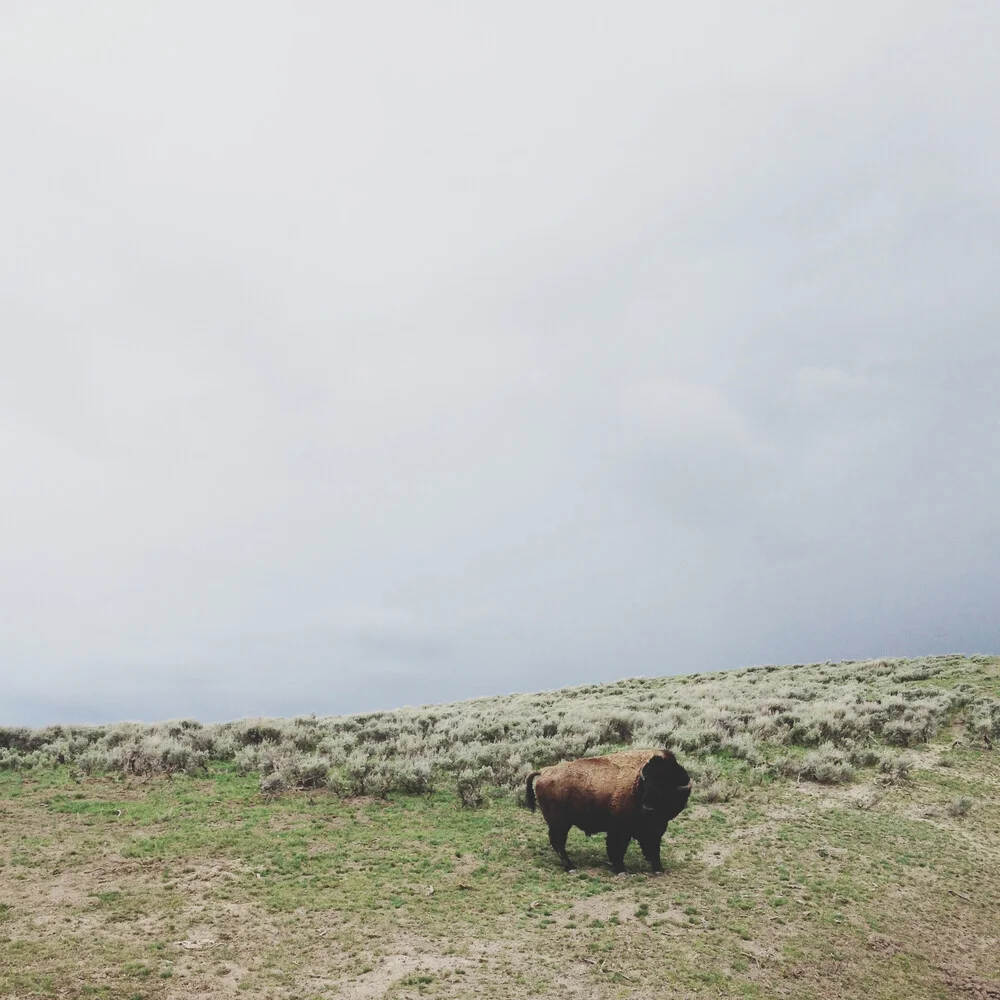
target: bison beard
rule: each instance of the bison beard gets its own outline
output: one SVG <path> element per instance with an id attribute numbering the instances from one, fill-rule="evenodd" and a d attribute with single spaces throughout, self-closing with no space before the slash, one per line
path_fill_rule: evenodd
<path id="1" fill-rule="evenodd" d="M 637 839 L 644 856 L 655 872 L 662 871 L 660 845 L 669 821 L 678 815 L 687 804 L 691 789 L 690 777 L 669 750 L 657 751 L 631 751 L 561 763 L 532 773 L 527 779 L 526 800 L 528 808 L 534 811 L 537 802 L 548 825 L 550 843 L 561 859 L 565 871 L 574 867 L 566 852 L 567 835 L 573 825 L 588 835 L 606 831 L 608 858 L 616 874 L 624 871 L 624 857 L 631 839 Z"/>

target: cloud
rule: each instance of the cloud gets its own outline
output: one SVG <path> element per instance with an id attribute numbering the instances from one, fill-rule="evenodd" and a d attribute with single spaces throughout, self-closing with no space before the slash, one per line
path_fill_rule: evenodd
<path id="1" fill-rule="evenodd" d="M 95 12 L 16 5 L 0 38 L 0 213 L 0 553 L 0 671 L 10 718 L 36 722 L 73 713 L 229 716 L 245 711 L 338 711 L 648 673 L 773 661 L 996 646 L 997 487 L 996 398 L 1000 191 L 994 176 L 997 10 L 985 4 L 945 17 L 937 4 L 739 7 L 554 7 L 261 10 L 144 8 L 110 2 Z"/>
<path id="2" fill-rule="evenodd" d="M 862 374 L 853 375 L 836 367 L 823 367 L 807 366 L 796 370 L 792 377 L 792 392 L 797 400 L 807 406 L 817 406 L 831 403 L 843 405 L 853 395 L 863 392 L 871 387 L 871 382 L 867 376 Z"/>
<path id="3" fill-rule="evenodd" d="M 766 441 L 753 431 L 745 414 L 741 412 L 714 387 L 667 379 L 635 381 L 624 389 L 622 403 L 625 414 L 640 434 L 647 437 L 654 445 L 672 451 L 696 451 L 703 455 L 707 452 L 722 451 L 753 459 L 765 459 L 772 453 Z"/>

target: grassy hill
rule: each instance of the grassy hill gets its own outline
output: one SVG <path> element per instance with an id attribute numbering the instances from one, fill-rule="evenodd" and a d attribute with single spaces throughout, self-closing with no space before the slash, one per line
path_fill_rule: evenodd
<path id="1" fill-rule="evenodd" d="M 755 669 L 623 682 L 346 717 L 249 720 L 205 726 L 193 721 L 0 730 L 0 997 L 409 997 L 646 996 L 1000 997 L 1000 803 L 1000 658 L 953 656 Z M 665 875 L 653 877 L 634 845 L 625 861 L 631 875 L 615 878 L 607 866 L 602 838 L 570 833 L 570 850 L 581 869 L 566 876 L 548 844 L 544 822 L 518 805 L 527 771 L 557 760 L 623 748 L 671 745 L 696 780 L 691 805 L 669 828 L 664 845 Z"/>

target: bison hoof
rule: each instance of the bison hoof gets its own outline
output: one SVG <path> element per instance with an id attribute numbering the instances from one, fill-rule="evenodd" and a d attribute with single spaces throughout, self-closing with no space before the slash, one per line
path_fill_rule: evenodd
<path id="1" fill-rule="evenodd" d="M 577 869 L 575 868 L 567 868 L 569 869 L 565 869 L 567 875 L 568 874 L 573 875 L 573 874 L 577 874 Z"/>
<path id="2" fill-rule="evenodd" d="M 618 878 L 627 877 L 627 872 L 623 870 L 615 873 L 615 877 Z"/>

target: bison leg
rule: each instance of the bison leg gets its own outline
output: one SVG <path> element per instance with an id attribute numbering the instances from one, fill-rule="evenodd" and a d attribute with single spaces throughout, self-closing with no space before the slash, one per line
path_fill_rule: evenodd
<path id="1" fill-rule="evenodd" d="M 631 838 L 628 834 L 617 831 L 609 831 L 607 835 L 606 847 L 609 860 L 615 873 L 624 873 L 624 858 Z"/>
<path id="2" fill-rule="evenodd" d="M 574 867 L 566 851 L 566 844 L 569 828 L 564 826 L 549 826 L 549 836 L 550 844 L 560 857 L 563 867 L 566 872 L 571 871 Z"/>
<path id="3" fill-rule="evenodd" d="M 654 872 L 662 872 L 661 855 L 660 857 L 661 843 L 667 827 L 667 822 L 661 818 L 656 818 L 642 824 L 637 833 L 637 839 L 644 856 L 650 864 Z"/>
<path id="4" fill-rule="evenodd" d="M 654 872 L 662 872 L 661 855 L 660 857 L 661 845 L 661 838 L 644 837 L 639 841 L 642 852 Z"/>

